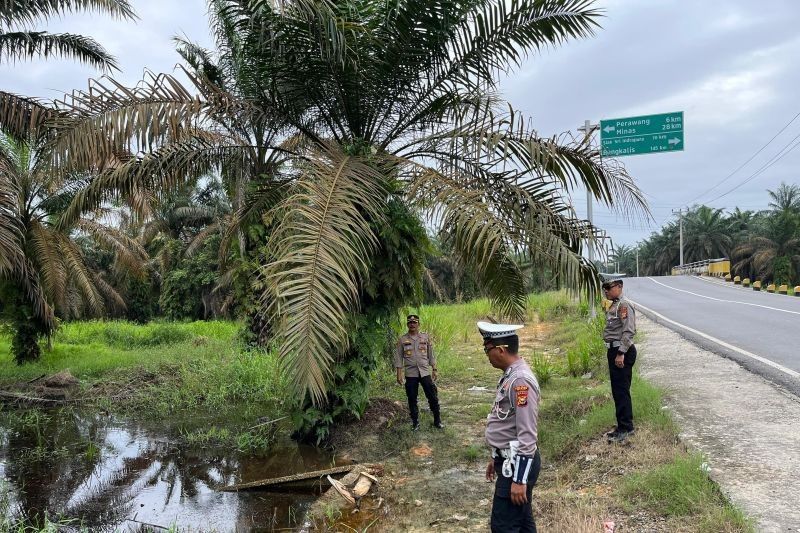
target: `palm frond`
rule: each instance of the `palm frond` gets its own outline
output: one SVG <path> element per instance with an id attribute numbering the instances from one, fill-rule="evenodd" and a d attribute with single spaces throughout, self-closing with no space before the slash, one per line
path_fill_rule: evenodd
<path id="1" fill-rule="evenodd" d="M 205 79 L 183 69 L 192 84 L 192 89 L 185 87 L 172 75 L 145 73 L 145 78 L 134 88 L 128 88 L 112 79 L 91 80 L 88 91 L 76 91 L 56 102 L 56 107 L 65 113 L 54 125 L 58 133 L 50 148 L 56 165 L 60 167 L 76 167 L 82 169 L 101 169 L 124 154 L 150 153 L 170 142 L 178 142 L 198 131 L 197 125 L 205 119 L 240 120 L 245 117 L 251 120 L 263 120 L 266 112 L 223 91 Z"/>
<path id="2" fill-rule="evenodd" d="M 93 281 L 91 269 L 86 265 L 82 252 L 75 242 L 69 239 L 66 235 L 59 233 L 53 233 L 57 238 L 57 248 L 62 257 L 68 277 L 68 283 L 76 288 L 82 302 L 87 305 L 92 315 L 100 317 L 105 309 L 103 299 Z"/>
<path id="3" fill-rule="evenodd" d="M 115 264 L 122 268 L 125 273 L 142 276 L 144 265 L 148 255 L 139 242 L 119 230 L 101 224 L 93 220 L 84 218 L 78 221 L 75 228 L 88 234 L 101 248 L 114 252 Z"/>
<path id="4" fill-rule="evenodd" d="M 186 256 L 192 256 L 205 242 L 210 236 L 221 231 L 222 224 L 219 221 L 208 225 L 195 235 L 185 250 Z"/>
<path id="5" fill-rule="evenodd" d="M 499 171 L 515 171 L 518 179 L 555 180 L 568 190 L 574 188 L 585 187 L 599 201 L 615 209 L 629 218 L 640 216 L 651 218 L 645 198 L 625 169 L 614 160 L 602 160 L 599 152 L 584 143 L 574 142 L 563 143 L 554 138 L 546 139 L 540 138 L 527 124 L 523 116 L 509 108 L 508 113 L 496 114 L 489 109 L 469 117 L 456 127 L 411 141 L 400 154 L 406 157 L 417 157 L 437 153 L 444 157 L 454 158 L 452 154 L 464 154 L 482 166 Z"/>
<path id="6" fill-rule="evenodd" d="M 46 32 L 32 32 L 18 32 L 0 33 L 0 63 L 14 62 L 39 57 L 46 59 L 53 57 L 57 57 L 74 59 L 99 69 L 106 70 L 119 70 L 116 59 L 92 38 L 76 34 L 53 34 Z"/>
<path id="7" fill-rule="evenodd" d="M 104 201 L 116 196 L 127 198 L 143 194 L 149 197 L 155 190 L 162 193 L 176 189 L 180 185 L 193 181 L 229 160 L 242 156 L 242 150 L 248 147 L 226 145 L 222 137 L 212 134 L 205 135 L 198 132 L 194 136 L 170 143 L 157 150 L 126 162 L 116 167 L 100 172 L 87 187 L 82 188 L 74 197 L 70 206 L 65 210 L 59 223 L 61 227 L 68 226 L 83 213 L 98 208 Z M 139 209 L 144 213 L 141 208 L 147 206 L 147 202 L 140 202 Z"/>
<path id="8" fill-rule="evenodd" d="M 39 20 L 46 20 L 63 15 L 65 13 L 73 13 L 81 11 L 93 11 L 101 13 L 105 13 L 117 18 L 132 20 L 137 18 L 128 0 L 0 0 L 0 23 L 8 27 L 29 25 Z"/>
<path id="9" fill-rule="evenodd" d="M 49 301 L 53 302 L 57 310 L 65 306 L 65 293 L 68 276 L 62 256 L 59 252 L 58 237 L 51 229 L 37 221 L 33 221 L 30 228 L 30 242 L 34 253 L 33 258 L 36 265 L 44 291 Z"/>
<path id="10" fill-rule="evenodd" d="M 21 96 L 0 90 L 0 128 L 6 134 L 18 139 L 29 139 L 33 132 L 40 130 L 44 123 L 56 116 L 56 111 L 48 107 L 38 99 Z"/>
<path id="11" fill-rule="evenodd" d="M 264 268 L 263 277 L 268 283 L 262 296 L 262 304 L 272 316 L 280 338 L 281 354 L 301 396 L 310 396 L 315 403 L 323 402 L 331 363 L 346 345 L 348 337 L 346 326 L 348 313 L 356 311 L 362 278 L 367 275 L 371 256 L 378 244 L 369 222 L 382 220 L 387 195 L 382 186 L 383 175 L 369 163 L 343 153 L 333 145 L 321 148 L 302 165 L 300 177 L 293 192 L 274 209 L 285 217 L 271 237 L 269 249 L 274 250 L 275 258 Z"/>

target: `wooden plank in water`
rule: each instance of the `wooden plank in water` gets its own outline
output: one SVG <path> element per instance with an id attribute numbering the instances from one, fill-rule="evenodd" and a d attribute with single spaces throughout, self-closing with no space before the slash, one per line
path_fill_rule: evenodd
<path id="1" fill-rule="evenodd" d="M 330 474 L 338 474 L 350 472 L 356 465 L 351 465 L 341 466 L 328 469 L 308 472 L 275 478 L 271 478 L 245 483 L 231 485 L 227 486 L 217 487 L 217 490 L 229 492 L 276 485 L 302 480 L 317 478 Z"/>

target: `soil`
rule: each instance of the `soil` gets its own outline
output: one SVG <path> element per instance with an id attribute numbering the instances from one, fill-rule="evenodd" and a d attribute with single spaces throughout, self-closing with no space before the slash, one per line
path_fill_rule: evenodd
<path id="1" fill-rule="evenodd" d="M 475 374 L 468 382 L 449 381 L 446 375 L 440 377 L 438 385 L 445 430 L 437 430 L 425 424 L 431 420 L 422 397 L 420 403 L 422 427 L 419 432 L 411 432 L 405 403 L 387 398 L 374 399 L 362 420 L 339 429 L 332 438 L 338 452 L 359 462 L 381 463 L 385 473 L 370 495 L 372 508 L 380 501 L 379 521 L 370 525 L 369 531 L 487 531 L 494 485 L 484 480 L 488 454 L 484 439 L 485 417 L 492 402 L 498 371 L 488 365 L 479 347 L 463 345 L 455 349 L 461 357 L 469 358 Z M 570 445 L 556 457 L 545 457 L 540 477 L 534 492 L 534 516 L 541 531 L 560 533 L 603 532 L 603 522 L 614 522 L 614 533 L 697 531 L 696 524 L 685 524 L 685 519 L 669 519 L 638 510 L 620 508 L 614 489 L 626 473 L 668 462 L 686 448 L 671 435 L 642 428 L 625 446 L 609 445 L 601 435 L 590 441 Z M 558 351 L 547 342 L 554 326 L 539 322 L 520 342 L 527 349 Z M 609 395 L 592 398 L 576 408 L 588 411 L 593 405 L 610 401 Z M 330 525 L 331 530 L 350 531 L 349 526 Z M 487 390 L 469 390 L 473 385 Z"/>

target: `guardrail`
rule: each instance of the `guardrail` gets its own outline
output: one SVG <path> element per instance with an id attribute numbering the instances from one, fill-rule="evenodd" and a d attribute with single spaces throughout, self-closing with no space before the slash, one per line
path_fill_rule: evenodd
<path id="1" fill-rule="evenodd" d="M 730 273 L 730 260 L 727 258 L 720 258 L 716 259 L 711 259 L 674 266 L 671 271 L 671 275 L 700 275 L 704 274 L 719 277 L 724 277 Z"/>
<path id="2" fill-rule="evenodd" d="M 783 284 L 777 285 L 774 283 L 769 283 L 765 287 L 761 280 L 757 280 L 750 284 L 749 278 L 741 279 L 739 275 L 732 278 L 730 274 L 726 274 L 724 278 L 726 282 L 731 282 L 737 285 L 741 285 L 745 287 L 751 286 L 754 291 L 760 291 L 765 290 L 769 293 L 774 293 L 784 295 L 792 295 L 796 297 L 800 297 L 800 285 L 790 288 L 788 284 Z"/>

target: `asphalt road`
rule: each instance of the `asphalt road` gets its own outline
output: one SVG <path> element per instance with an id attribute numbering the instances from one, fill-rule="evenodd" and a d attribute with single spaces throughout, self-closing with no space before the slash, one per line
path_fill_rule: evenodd
<path id="1" fill-rule="evenodd" d="M 735 360 L 747 368 L 758 373 L 783 386 L 796 394 L 800 394 L 800 298 L 755 291 L 692 276 L 671 276 L 646 278 L 625 278 L 624 293 L 639 310 L 655 321 L 672 329 L 705 348 Z"/>

